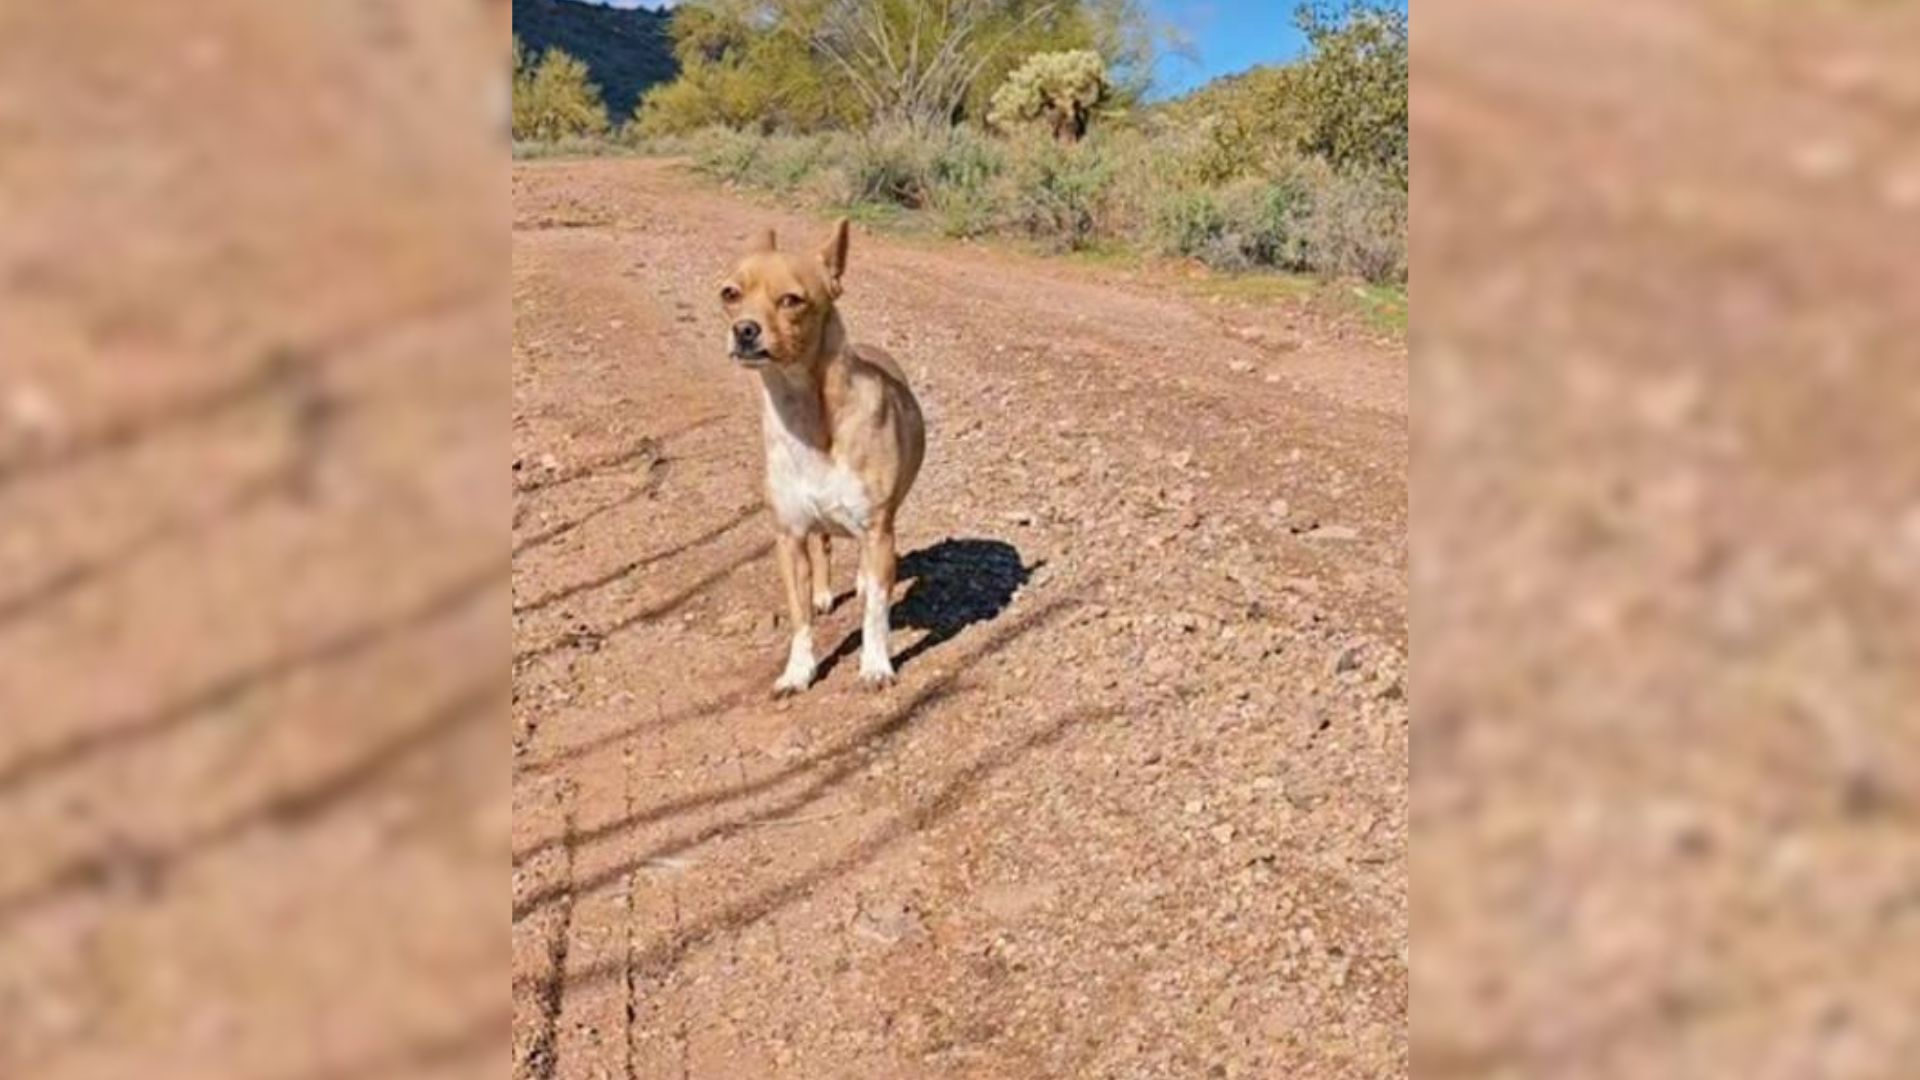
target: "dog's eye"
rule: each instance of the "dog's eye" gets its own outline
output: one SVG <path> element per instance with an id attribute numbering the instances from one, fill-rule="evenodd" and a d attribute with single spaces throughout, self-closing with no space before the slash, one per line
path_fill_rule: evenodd
<path id="1" fill-rule="evenodd" d="M 720 296 L 723 302 L 729 304 L 734 303 L 740 300 L 742 295 L 741 290 L 735 286 L 730 284 L 723 286 L 720 292 Z"/>
<path id="2" fill-rule="evenodd" d="M 779 305 L 783 308 L 790 310 L 797 309 L 805 304 L 805 299 L 802 295 L 795 293 L 790 293 L 782 296 L 779 300 Z"/>

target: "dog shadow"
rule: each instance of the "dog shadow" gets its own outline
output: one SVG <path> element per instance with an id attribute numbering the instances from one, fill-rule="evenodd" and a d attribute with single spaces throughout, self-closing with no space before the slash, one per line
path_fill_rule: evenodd
<path id="1" fill-rule="evenodd" d="M 1026 565 L 1015 547 L 1001 540 L 979 538 L 947 539 L 904 555 L 898 563 L 897 580 L 910 583 L 904 595 L 891 606 L 890 618 L 892 629 L 925 630 L 922 637 L 892 658 L 897 672 L 927 652 L 947 642 L 967 628 L 999 617 L 1040 564 Z M 864 634 L 857 627 L 822 663 L 817 677 L 823 679 L 840 661 L 858 651 Z"/>

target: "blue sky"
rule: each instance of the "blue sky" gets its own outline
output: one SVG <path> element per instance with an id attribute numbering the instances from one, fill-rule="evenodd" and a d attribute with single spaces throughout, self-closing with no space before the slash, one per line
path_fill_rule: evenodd
<path id="1" fill-rule="evenodd" d="M 1292 23 L 1293 5 L 1285 0 L 1147 0 L 1152 17 L 1175 30 L 1191 48 L 1192 56 L 1162 55 L 1156 64 L 1153 98 L 1176 96 L 1223 74 L 1237 72 L 1261 64 L 1287 61 L 1303 54 L 1307 44 Z"/>
<path id="2" fill-rule="evenodd" d="M 1239 72 L 1255 65 L 1288 61 L 1302 54 L 1307 45 L 1292 23 L 1293 0 L 1145 0 L 1152 17 L 1176 31 L 1190 46 L 1191 55 L 1163 55 L 1156 63 L 1153 98 L 1173 97 L 1223 74 Z M 672 6 L 671 0 L 607 0 L 620 7 L 646 6 L 652 8 Z"/>

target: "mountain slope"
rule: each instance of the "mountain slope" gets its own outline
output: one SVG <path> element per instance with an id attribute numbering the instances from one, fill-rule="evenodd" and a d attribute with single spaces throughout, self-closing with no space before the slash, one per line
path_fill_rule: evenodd
<path id="1" fill-rule="evenodd" d="M 607 105 L 609 117 L 617 124 L 631 116 L 640 94 L 651 85 L 673 79 L 678 74 L 667 30 L 670 14 L 664 10 L 621 9 L 567 0 L 513 0 L 514 32 L 533 54 L 557 47 L 585 62 Z"/>

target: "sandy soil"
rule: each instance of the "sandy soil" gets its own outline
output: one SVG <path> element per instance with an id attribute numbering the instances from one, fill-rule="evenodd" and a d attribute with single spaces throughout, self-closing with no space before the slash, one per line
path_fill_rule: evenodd
<path id="1" fill-rule="evenodd" d="M 931 419 L 930 461 L 902 516 L 903 582 L 894 607 L 900 685 L 879 695 L 860 691 L 845 661 L 797 700 L 766 697 L 784 654 L 767 520 L 759 507 L 755 391 L 724 359 L 714 286 L 751 229 L 773 223 L 791 245 L 824 235 L 824 225 L 706 190 L 670 163 L 598 160 L 514 168 L 515 724 L 514 845 L 514 1065 L 516 1077 L 1382 1077 L 1406 1072 L 1406 386 L 1403 350 L 1289 305 L 1249 308 L 1184 299 L 1171 278 L 1098 272 L 954 245 L 892 242 L 856 231 L 845 309 L 854 334 L 902 357 Z M 857 622 L 846 603 L 815 634 L 830 651 Z M 852 584 L 843 545 L 837 585 Z"/>

